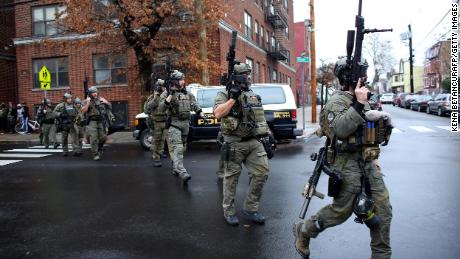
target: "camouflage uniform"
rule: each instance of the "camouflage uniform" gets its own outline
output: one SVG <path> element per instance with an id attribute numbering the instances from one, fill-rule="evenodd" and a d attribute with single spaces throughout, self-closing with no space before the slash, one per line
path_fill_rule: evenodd
<path id="1" fill-rule="evenodd" d="M 50 144 L 50 139 L 53 146 L 57 144 L 56 136 L 55 115 L 52 109 L 48 106 L 47 106 L 43 108 L 43 117 L 41 125 L 41 131 L 43 134 L 43 143 L 45 146 L 45 148 L 48 148 Z"/>
<path id="2" fill-rule="evenodd" d="M 304 222 L 297 223 L 294 227 L 296 238 L 296 249 L 303 254 L 309 254 L 308 243 L 310 238 L 315 238 L 318 234 L 326 229 L 340 224 L 346 221 L 353 213 L 353 204 L 356 196 L 361 190 L 361 176 L 367 177 L 370 183 L 372 199 L 375 203 L 374 211 L 382 220 L 378 228 L 370 229 L 372 257 L 374 259 L 391 257 L 390 236 L 390 226 L 392 218 L 392 208 L 389 199 L 389 193 L 384 183 L 382 172 L 377 159 L 378 155 L 371 158 L 364 157 L 365 150 L 369 147 L 360 143 L 360 133 L 365 125 L 364 112 L 369 111 L 369 104 L 363 105 L 357 102 L 353 95 L 347 92 L 338 91 L 329 100 L 321 114 L 320 122 L 323 128 L 329 128 L 331 133 L 325 135 L 337 137 L 336 154 L 331 164 L 334 168 L 340 171 L 343 178 L 343 183 L 338 196 L 334 198 L 332 204 L 328 205 L 320 210 L 313 216 Z M 378 149 L 378 145 L 373 147 Z"/>
<path id="3" fill-rule="evenodd" d="M 145 113 L 149 115 L 153 122 L 153 129 L 151 129 L 152 135 L 152 146 L 151 144 L 152 157 L 156 166 L 161 166 L 161 156 L 164 151 L 164 145 L 166 138 L 168 134 L 168 130 L 166 128 L 166 115 L 165 111 L 160 109 L 160 95 L 154 95 L 149 98 L 144 105 L 144 109 Z"/>
<path id="4" fill-rule="evenodd" d="M 220 155 L 218 165 L 218 169 L 216 173 L 217 175 L 218 181 L 219 181 L 223 180 L 225 172 L 224 161 L 222 158 Z M 218 134 L 216 142 L 217 142 L 219 147 L 222 153 L 222 149 L 224 141 L 221 131 L 221 129 Z"/>
<path id="5" fill-rule="evenodd" d="M 168 131 L 168 135 L 167 142 L 170 155 L 173 162 L 173 174 L 178 174 L 185 182 L 189 180 L 190 176 L 184 167 L 183 162 L 183 155 L 186 150 L 187 139 L 189 131 L 189 125 L 191 117 L 191 111 L 195 111 L 196 113 L 200 113 L 201 109 L 194 96 L 183 89 L 184 90 L 176 91 L 172 94 L 172 98 L 170 103 L 166 102 L 168 96 L 168 92 L 164 92 L 161 96 L 160 107 L 160 111 L 165 111 L 171 122 Z"/>
<path id="6" fill-rule="evenodd" d="M 73 103 L 69 104 L 66 102 L 62 102 L 55 107 L 54 111 L 54 115 L 59 118 L 62 129 L 61 133 L 62 135 L 62 143 L 63 147 L 64 155 L 67 155 L 68 151 L 68 139 L 70 134 L 72 141 L 73 153 L 78 155 L 82 152 L 78 145 L 78 139 L 77 132 L 78 130 L 75 124 L 78 114 L 79 113 L 77 107 Z"/>
<path id="7" fill-rule="evenodd" d="M 111 109 L 111 105 L 104 104 L 98 97 L 96 98 L 91 98 L 87 112 L 84 114 L 85 118 L 88 122 L 86 129 L 86 134 L 88 134 L 90 139 L 91 149 L 94 160 L 100 160 L 102 153 L 102 148 L 105 143 L 107 136 L 107 130 L 105 114 L 107 110 Z M 83 101 L 83 106 L 87 105 L 87 100 Z"/>
<path id="8" fill-rule="evenodd" d="M 81 110 L 81 100 L 78 98 L 76 98 L 75 101 L 76 104 L 80 104 L 77 107 L 78 114 L 75 125 L 76 125 L 77 130 L 78 144 L 79 149 L 82 150 L 83 146 L 83 141 L 82 141 L 85 136 L 85 132 L 86 122 L 83 114 Z"/>
<path id="9" fill-rule="evenodd" d="M 263 187 L 268 177 L 269 169 L 267 154 L 258 138 L 268 134 L 268 126 L 265 120 L 264 113 L 260 97 L 251 90 L 247 89 L 242 92 L 229 114 L 221 119 L 221 126 L 224 143 L 222 154 L 224 161 L 223 201 L 222 206 L 223 206 L 224 216 L 229 224 L 227 218 L 236 215 L 234 203 L 238 181 L 242 168 L 243 162 L 249 172 L 250 182 L 248 193 L 244 203 L 243 212 L 253 214 L 258 213 Z M 226 103 L 229 99 L 227 91 L 221 91 L 216 95 L 214 110 L 219 105 Z M 259 223 L 264 223 L 261 216 Z"/>

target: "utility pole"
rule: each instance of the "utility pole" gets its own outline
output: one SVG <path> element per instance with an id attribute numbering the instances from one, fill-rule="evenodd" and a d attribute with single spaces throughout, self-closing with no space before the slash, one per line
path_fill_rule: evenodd
<path id="1" fill-rule="evenodd" d="M 410 54 L 409 58 L 410 66 L 410 93 L 414 93 L 414 89 L 413 74 L 413 56 L 412 41 L 412 37 L 411 26 L 409 23 L 408 27 L 409 45 L 409 50 Z"/>
<path id="2" fill-rule="evenodd" d="M 200 61 L 205 62 L 203 63 L 207 64 L 208 55 L 207 46 L 207 36 L 206 25 L 205 21 L 203 17 L 204 16 L 203 9 L 203 0 L 196 0 L 195 3 L 198 19 L 199 29 L 198 27 L 199 41 L 199 53 Z M 201 80 L 201 84 L 205 86 L 209 86 L 209 72 L 208 67 L 206 64 L 201 70 L 201 75 L 200 73 Z"/>
<path id="3" fill-rule="evenodd" d="M 311 75 L 311 85 L 312 107 L 312 123 L 316 123 L 316 68 L 316 63 L 315 42 L 315 27 L 314 6 L 314 0 L 310 0 L 310 53 L 310 57 L 311 67 L 310 71 Z"/>

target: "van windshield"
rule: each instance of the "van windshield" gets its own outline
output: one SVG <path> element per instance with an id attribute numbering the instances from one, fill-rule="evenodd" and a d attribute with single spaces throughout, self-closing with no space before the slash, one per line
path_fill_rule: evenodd
<path id="1" fill-rule="evenodd" d="M 286 97 L 285 95 L 282 87 L 272 86 L 266 86 L 262 87 L 257 87 L 251 88 L 255 93 L 261 96 L 262 102 L 263 105 L 270 104 L 282 104 L 286 103 Z"/>
<path id="2" fill-rule="evenodd" d="M 215 98 L 220 90 L 222 90 L 222 88 L 217 88 L 215 89 L 206 89 L 198 90 L 197 93 L 196 99 L 201 108 L 208 108 L 213 107 L 215 102 Z"/>

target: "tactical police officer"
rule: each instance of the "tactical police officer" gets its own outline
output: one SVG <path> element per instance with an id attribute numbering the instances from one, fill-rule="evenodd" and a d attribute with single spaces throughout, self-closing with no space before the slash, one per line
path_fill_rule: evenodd
<path id="1" fill-rule="evenodd" d="M 268 135 L 268 126 L 266 122 L 260 96 L 256 95 L 250 88 L 250 68 L 245 64 L 239 64 L 234 66 L 234 75 L 240 77 L 239 81 L 234 83 L 228 91 L 220 91 L 217 95 L 215 100 L 214 113 L 217 119 L 221 119 L 221 128 L 224 139 L 224 147 L 222 148 L 225 170 L 223 184 L 223 205 L 224 217 L 227 223 L 231 225 L 238 225 L 239 221 L 236 215 L 234 202 L 237 188 L 238 179 L 241 172 L 243 162 L 249 172 L 250 180 L 249 189 L 242 212 L 245 217 L 257 223 L 263 224 L 265 221 L 265 217 L 259 213 L 259 205 L 264 185 L 268 177 L 269 167 L 267 154 L 262 144 L 259 139 Z"/>
<path id="2" fill-rule="evenodd" d="M 54 110 L 54 116 L 58 119 L 59 125 L 61 129 L 63 150 L 63 155 L 68 157 L 68 139 L 70 134 L 72 141 L 72 145 L 74 156 L 81 156 L 82 152 L 78 145 L 77 136 L 77 129 L 75 124 L 77 117 L 79 113 L 73 101 L 71 93 L 64 93 L 64 102 L 59 103 Z"/>
<path id="3" fill-rule="evenodd" d="M 346 85 L 346 64 L 344 60 L 339 60 L 334 71 L 343 89 L 335 93 L 326 104 L 320 115 L 320 133 L 326 135 L 330 144 L 328 145 L 327 160 L 334 169 L 339 171 L 343 180 L 342 184 L 338 190 L 338 194 L 334 196 L 333 202 L 320 210 L 308 220 L 294 224 L 295 246 L 297 251 L 307 259 L 310 253 L 309 246 L 310 238 L 315 238 L 318 234 L 326 229 L 343 223 L 351 216 L 354 211 L 357 216 L 355 222 L 364 223 L 370 228 L 372 258 L 390 258 L 392 250 L 390 244 L 390 227 L 392 216 L 392 209 L 389 199 L 389 193 L 383 181 L 383 175 L 378 161 L 380 141 L 376 141 L 379 137 L 375 133 L 374 123 L 391 128 L 391 122 L 388 114 L 376 111 L 369 111 L 368 94 L 369 90 L 363 86 L 362 80 L 359 80 L 356 86 Z M 373 205 L 371 201 L 368 197 L 372 197 Z"/>
<path id="4" fill-rule="evenodd" d="M 52 108 L 52 104 L 50 100 L 46 98 L 46 102 L 44 102 L 40 112 L 42 113 L 41 118 L 42 116 L 41 123 L 41 130 L 43 137 L 43 143 L 46 149 L 48 149 L 51 141 L 51 143 L 54 147 L 55 149 L 60 145 L 57 143 L 56 134 L 55 115 L 53 112 Z"/>
<path id="5" fill-rule="evenodd" d="M 164 80 L 158 79 L 155 86 L 154 94 L 149 97 L 144 105 L 144 110 L 146 114 L 148 114 L 152 122 L 153 129 L 151 129 L 152 137 L 152 143 L 151 147 L 152 157 L 154 161 L 154 165 L 157 167 L 162 167 L 161 158 L 164 151 L 164 145 L 168 132 L 166 128 L 166 112 L 164 109 L 160 109 L 160 96 L 165 90 L 164 84 Z"/>
<path id="6" fill-rule="evenodd" d="M 75 123 L 77 130 L 78 145 L 80 150 L 82 150 L 83 146 L 83 140 L 85 133 L 86 122 L 84 118 L 83 114 L 81 110 L 82 106 L 82 102 L 80 98 L 76 97 L 74 102 L 77 109 L 78 115 Z"/>
<path id="7" fill-rule="evenodd" d="M 88 90 L 89 95 L 83 103 L 82 111 L 87 121 L 86 131 L 89 136 L 90 140 L 92 154 L 93 156 L 93 160 L 98 161 L 101 159 L 102 153 L 102 148 L 105 142 L 107 137 L 107 133 L 108 115 L 111 108 L 111 103 L 104 98 L 99 96 L 97 87 L 92 86 Z"/>
<path id="8" fill-rule="evenodd" d="M 202 117 L 202 111 L 194 96 L 185 89 L 185 77 L 183 73 L 175 69 L 170 76 L 170 87 L 161 95 L 160 106 L 160 111 L 166 111 L 168 118 L 168 135 L 167 142 L 170 155 L 173 162 L 173 175 L 179 175 L 183 182 L 186 183 L 191 179 L 191 176 L 184 167 L 183 162 L 183 157 L 186 147 L 189 130 L 189 125 L 191 117 L 191 111 L 194 111 Z"/>

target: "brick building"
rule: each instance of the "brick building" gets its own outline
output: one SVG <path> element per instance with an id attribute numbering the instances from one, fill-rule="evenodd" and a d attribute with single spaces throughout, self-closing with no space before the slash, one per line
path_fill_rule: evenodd
<path id="1" fill-rule="evenodd" d="M 18 98 L 16 88 L 17 90 L 16 77 L 16 56 L 12 40 L 15 36 L 15 23 L 14 0 L 4 0 L 0 5 L 0 76 L 0 102 L 10 102 L 16 103 Z"/>
<path id="2" fill-rule="evenodd" d="M 425 52 L 424 75 L 424 91 L 428 93 L 438 93 L 442 91 L 441 86 L 441 82 L 446 78 L 450 77 L 450 61 L 451 43 L 450 38 L 449 40 L 443 41 L 438 42 L 431 47 Z"/>
<path id="3" fill-rule="evenodd" d="M 88 35 L 63 35 L 55 25 L 55 13 L 60 11 L 63 7 L 57 4 L 55 0 L 19 1 L 15 7 L 15 21 L 16 35 L 14 42 L 16 48 L 18 93 L 19 101 L 24 102 L 30 106 L 39 104 L 45 93 L 39 88 L 38 73 L 42 66 L 46 64 L 52 75 L 51 89 L 46 93 L 53 103 L 59 102 L 65 92 L 70 91 L 76 96 L 83 97 L 83 83 L 86 77 L 89 86 L 98 86 L 101 94 L 112 102 L 115 115 L 119 123 L 130 126 L 133 117 L 142 110 L 142 97 L 138 84 L 136 84 L 137 72 L 130 68 L 135 67 L 136 61 L 134 51 L 130 50 L 116 55 L 109 55 L 102 44 L 80 48 L 51 48 L 40 40 L 51 37 L 55 40 L 70 41 L 75 41 Z M 293 51 L 293 12 L 292 0 L 275 0 L 271 2 L 267 0 L 223 0 L 228 8 L 224 19 L 219 22 L 218 30 L 208 32 L 208 36 L 219 42 L 217 49 L 208 49 L 220 61 L 223 72 L 226 68 L 226 56 L 230 43 L 231 31 L 236 29 L 239 33 L 236 54 L 238 60 L 248 63 L 253 69 L 253 81 L 259 83 L 267 82 L 286 83 L 291 85 L 295 74 L 291 58 Z M 210 79 L 210 85 L 216 85 L 220 82 L 218 77 Z M 124 40 L 120 39 L 120 44 L 124 44 Z"/>

